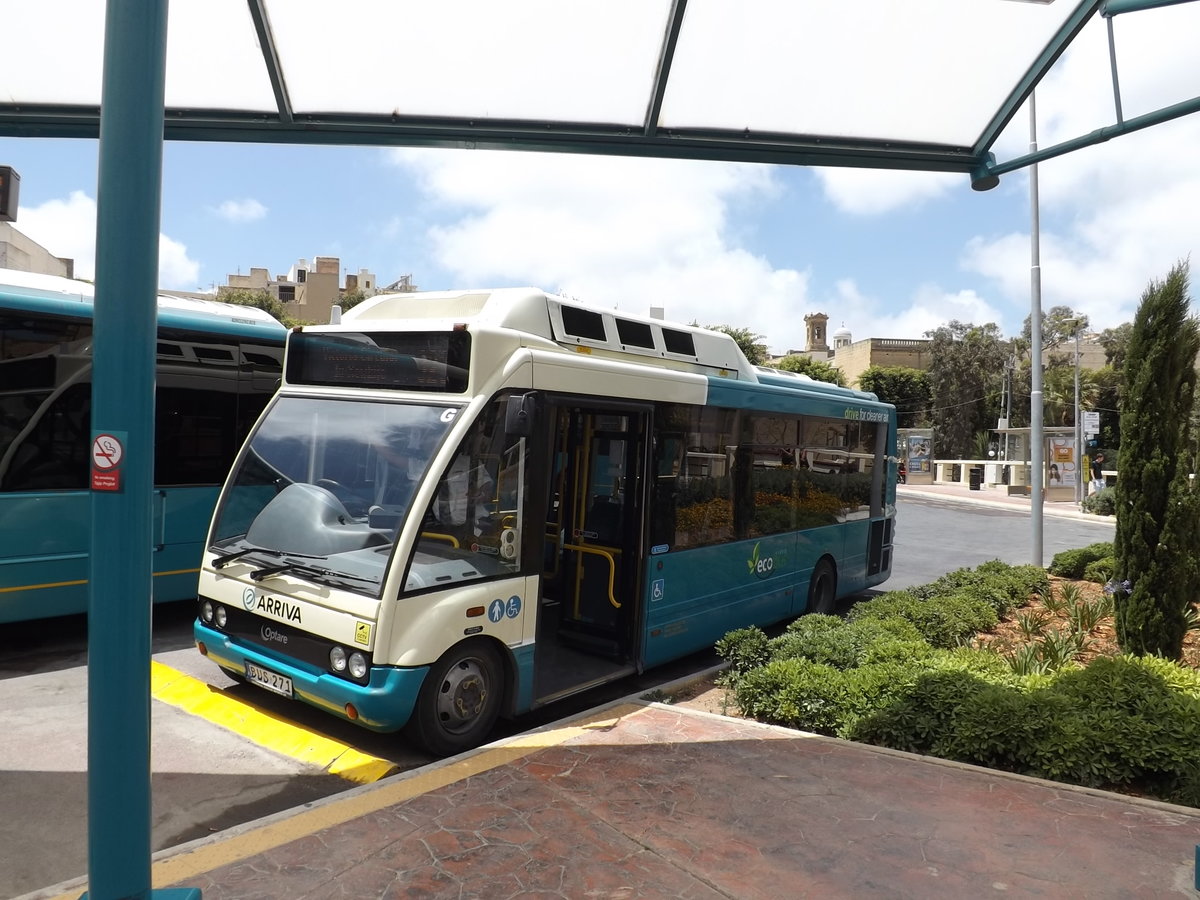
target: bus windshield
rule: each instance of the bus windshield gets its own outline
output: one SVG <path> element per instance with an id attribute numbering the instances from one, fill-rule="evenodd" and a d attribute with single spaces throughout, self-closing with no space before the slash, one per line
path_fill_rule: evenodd
<path id="1" fill-rule="evenodd" d="M 378 595 L 397 529 L 409 514 L 416 491 L 458 411 L 457 407 L 289 397 L 280 397 L 259 426 L 242 457 L 215 519 L 212 549 L 218 552 L 217 567 L 236 557 L 261 566 L 251 577 L 287 572 L 374 596 Z"/>

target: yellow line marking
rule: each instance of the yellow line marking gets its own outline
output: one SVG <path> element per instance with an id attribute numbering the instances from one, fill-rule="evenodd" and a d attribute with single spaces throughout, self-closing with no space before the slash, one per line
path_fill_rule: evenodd
<path id="1" fill-rule="evenodd" d="M 395 779 L 295 813 L 285 813 L 227 837 L 219 835 L 193 848 L 159 858 L 152 866 L 152 888 L 163 888 L 241 861 L 328 828 L 333 827 L 514 761 L 541 749 L 558 745 L 580 735 L 614 727 L 623 717 L 647 709 L 645 705 L 631 703 L 608 709 L 560 728 L 526 734 L 458 761 L 419 770 L 410 777 Z M 84 886 L 80 887 L 50 900 L 76 900 Z"/>
<path id="2" fill-rule="evenodd" d="M 25 585 L 0 588 L 0 593 L 39 589 L 82 585 L 88 583 L 88 579 L 40 584 Z"/>
<path id="3" fill-rule="evenodd" d="M 19 591 L 85 585 L 89 583 L 88 579 L 75 580 L 51 583 L 32 584 L 0 588 L 0 593 L 14 592 Z M 200 569 L 196 567 L 186 569 L 154 572 L 153 577 L 167 576 L 199 573 Z"/>
<path id="4" fill-rule="evenodd" d="M 392 762 L 356 750 L 343 743 L 314 733 L 277 716 L 236 699 L 227 693 L 153 660 L 151 666 L 151 693 L 154 698 L 212 722 L 267 748 L 303 763 L 314 765 L 350 781 L 363 784 L 376 781 L 392 773 L 397 768 Z"/>

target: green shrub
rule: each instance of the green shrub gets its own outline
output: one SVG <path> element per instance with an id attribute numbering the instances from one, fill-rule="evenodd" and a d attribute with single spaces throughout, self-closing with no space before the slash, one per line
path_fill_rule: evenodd
<path id="1" fill-rule="evenodd" d="M 867 620 L 850 623 L 833 618 L 838 627 L 826 627 L 823 622 L 814 626 L 808 620 L 816 616 L 804 616 L 789 625 L 784 634 L 770 642 L 770 659 L 804 658 L 840 669 L 849 669 L 871 662 L 915 658 L 929 654 L 930 648 L 913 624 L 903 619 Z"/>
<path id="2" fill-rule="evenodd" d="M 1081 507 L 1084 512 L 1104 516 L 1116 516 L 1116 490 L 1112 488 L 1104 488 L 1090 494 L 1083 499 Z"/>
<path id="3" fill-rule="evenodd" d="M 846 730 L 845 738 L 914 753 L 930 753 L 934 744 L 941 740 L 962 706 L 967 705 L 989 685 L 977 673 L 961 670 L 926 671 L 873 712 L 858 717 Z"/>
<path id="4" fill-rule="evenodd" d="M 730 632 L 716 642 L 715 649 L 718 655 L 728 663 L 728 668 L 722 680 L 728 682 L 734 682 L 747 672 L 764 664 L 770 659 L 769 638 L 761 629 L 752 626 Z M 809 616 L 804 618 L 814 619 L 823 618 L 833 619 L 834 617 Z"/>
<path id="5" fill-rule="evenodd" d="M 1113 555 L 1088 563 L 1083 572 L 1083 579 L 1092 582 L 1102 584 L 1106 583 L 1114 576 L 1116 565 Z"/>
<path id="6" fill-rule="evenodd" d="M 1013 566 L 998 560 L 992 560 L 981 565 L 974 570 L 965 568 L 951 572 L 926 585 L 909 589 L 914 595 L 926 599 L 940 595 L 967 593 L 987 602 L 992 606 L 998 616 L 1002 616 L 1027 602 L 1031 595 L 1042 595 L 1049 590 L 1049 582 L 1044 569 L 1032 566 Z"/>
<path id="7" fill-rule="evenodd" d="M 737 682 L 734 691 L 735 702 L 745 714 L 757 720 L 827 735 L 835 735 L 844 713 L 845 687 L 841 670 L 805 659 L 781 659 L 746 672 Z"/>
<path id="8" fill-rule="evenodd" d="M 969 703 L 961 704 L 952 720 L 933 744 L 931 751 L 936 756 L 1007 771 L 1024 772 L 1031 767 L 1035 751 L 1058 716 L 1065 711 L 1065 701 L 1059 698 L 1048 698 L 1036 693 L 1029 693 L 1006 686 L 988 684 L 972 695 Z"/>
<path id="9" fill-rule="evenodd" d="M 998 619 L 993 606 L 967 593 L 937 595 L 923 600 L 906 591 L 892 591 L 856 605 L 849 611 L 848 618 L 852 622 L 887 619 L 894 617 L 903 619 L 913 624 L 924 639 L 934 648 L 951 648 L 959 645 L 977 632 L 987 630 L 997 625 Z"/>
<path id="10" fill-rule="evenodd" d="M 1112 542 L 1098 542 L 1079 549 L 1063 551 L 1054 556 L 1048 569 L 1050 574 L 1066 578 L 1077 579 L 1082 578 L 1088 564 L 1104 558 L 1113 556 L 1114 552 Z"/>

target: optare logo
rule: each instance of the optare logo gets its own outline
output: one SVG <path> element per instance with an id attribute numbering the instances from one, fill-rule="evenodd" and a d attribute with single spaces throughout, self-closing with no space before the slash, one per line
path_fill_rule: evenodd
<path id="1" fill-rule="evenodd" d="M 243 597 L 243 605 L 248 610 L 252 610 L 255 605 L 255 593 L 253 589 L 248 587 L 244 590 Z"/>
<path id="2" fill-rule="evenodd" d="M 774 558 L 769 556 L 765 557 L 760 557 L 760 545 L 756 543 L 751 557 L 747 562 L 749 573 L 759 578 L 765 578 L 772 573 L 774 565 Z"/>

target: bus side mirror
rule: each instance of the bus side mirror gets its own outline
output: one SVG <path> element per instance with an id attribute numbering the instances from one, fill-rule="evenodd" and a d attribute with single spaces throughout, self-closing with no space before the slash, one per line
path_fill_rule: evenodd
<path id="1" fill-rule="evenodd" d="M 532 435 L 533 417 L 536 407 L 534 393 L 526 393 L 526 394 L 508 397 L 505 422 L 505 430 L 507 434 L 519 437 L 527 437 Z"/>

